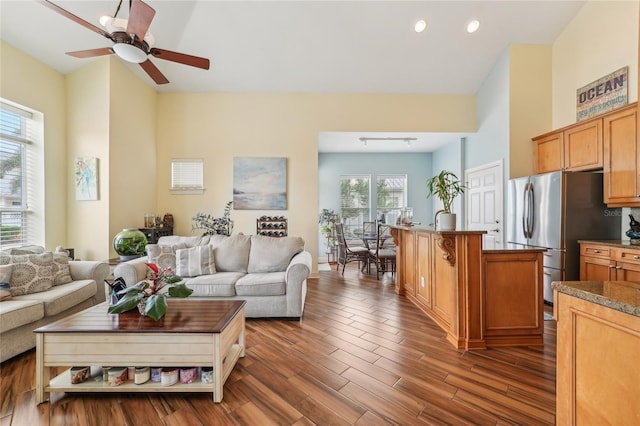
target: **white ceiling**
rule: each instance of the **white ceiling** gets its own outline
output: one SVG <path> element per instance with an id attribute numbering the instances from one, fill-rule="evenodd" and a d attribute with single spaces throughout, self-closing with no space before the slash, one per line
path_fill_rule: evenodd
<path id="1" fill-rule="evenodd" d="M 210 58 L 212 68 L 207 71 L 154 58 L 153 62 L 169 80 L 169 84 L 156 86 L 137 64 L 126 64 L 141 79 L 162 92 L 410 93 L 475 94 L 502 52 L 510 44 L 551 44 L 584 4 L 585 0 L 489 1 L 277 1 L 146 0 L 157 11 L 150 28 L 156 40 L 155 47 Z M 111 41 L 56 13 L 35 1 L 0 0 L 0 38 L 57 70 L 66 74 L 96 59 L 79 59 L 68 56 L 65 52 L 111 46 Z M 53 1 L 57 4 L 96 26 L 101 15 L 114 15 L 118 0 Z M 383 137 L 423 137 L 414 144 L 414 151 L 431 141 L 459 139 L 461 134 L 369 134 L 350 134 L 355 139 L 362 136 Z M 466 34 L 465 25 L 471 19 L 481 20 L 480 30 L 474 34 Z M 426 19 L 429 25 L 424 33 L 416 33 L 412 27 L 418 19 Z M 338 152 L 349 146 L 336 140 L 326 151 Z M 127 18 L 129 0 L 124 0 L 118 17 Z"/>

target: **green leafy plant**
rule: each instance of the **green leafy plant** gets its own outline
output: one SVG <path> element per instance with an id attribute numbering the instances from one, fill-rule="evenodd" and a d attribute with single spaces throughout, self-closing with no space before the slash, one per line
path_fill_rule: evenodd
<path id="1" fill-rule="evenodd" d="M 456 197 L 463 193 L 466 188 L 454 173 L 444 170 L 427 181 L 428 197 L 435 196 L 441 200 L 443 204 L 443 209 L 445 213 L 452 213 L 452 204 Z"/>
<path id="2" fill-rule="evenodd" d="M 140 303 L 144 301 L 144 310 L 140 312 L 156 321 L 165 315 L 168 305 L 167 300 L 167 296 L 174 297 L 185 298 L 191 295 L 193 290 L 187 287 L 180 276 L 174 274 L 171 268 L 159 268 L 156 264 L 150 263 L 145 263 L 150 270 L 146 279 L 117 293 L 119 295 L 124 295 L 116 304 L 109 306 L 107 313 L 116 314 L 128 311 L 137 308 Z"/>
<path id="3" fill-rule="evenodd" d="M 192 225 L 192 232 L 198 230 L 205 230 L 204 235 L 223 235 L 230 236 L 233 229 L 233 222 L 230 217 L 233 201 L 229 201 L 225 207 L 223 217 L 215 217 L 209 214 L 198 213 L 191 219 L 195 222 Z"/>

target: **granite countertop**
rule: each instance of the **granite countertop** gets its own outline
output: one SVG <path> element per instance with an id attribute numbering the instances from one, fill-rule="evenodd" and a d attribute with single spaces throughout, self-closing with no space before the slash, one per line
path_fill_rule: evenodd
<path id="1" fill-rule="evenodd" d="M 578 240 L 578 243 L 583 244 L 581 243 L 586 243 L 602 245 L 617 247 L 622 248 L 629 248 L 636 249 L 640 250 L 640 244 L 632 244 L 630 240 Z"/>
<path id="2" fill-rule="evenodd" d="M 552 288 L 559 292 L 616 310 L 636 316 L 640 318 L 640 283 L 625 281 L 556 281 L 552 283 Z"/>

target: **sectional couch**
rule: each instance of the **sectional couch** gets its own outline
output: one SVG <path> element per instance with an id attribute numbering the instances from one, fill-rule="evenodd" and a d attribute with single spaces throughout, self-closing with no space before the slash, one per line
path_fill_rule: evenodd
<path id="1" fill-rule="evenodd" d="M 307 279 L 311 270 L 312 261 L 311 254 L 304 249 L 304 240 L 299 237 L 272 237 L 257 235 L 235 234 L 231 236 L 214 235 L 196 236 L 163 236 L 154 244 L 147 245 L 147 256 L 119 264 L 114 270 L 114 278 L 122 277 L 128 286 L 145 279 L 148 271 L 146 263 L 151 262 L 163 268 L 170 267 L 185 280 L 188 287 L 194 290 L 190 298 L 225 299 L 237 299 L 246 300 L 246 316 L 250 318 L 276 317 L 281 318 L 302 318 L 307 290 Z"/>
<path id="2" fill-rule="evenodd" d="M 14 250 L 15 254 L 5 253 L 0 254 L 0 269 L 4 277 L 3 281 L 9 283 L 8 290 L 5 286 L 0 294 L 5 298 L 0 303 L 0 363 L 36 346 L 34 329 L 105 301 L 104 280 L 110 273 L 109 263 L 97 261 L 70 261 L 65 253 L 44 252 L 44 248 L 36 247 L 31 254 L 26 250 Z"/>

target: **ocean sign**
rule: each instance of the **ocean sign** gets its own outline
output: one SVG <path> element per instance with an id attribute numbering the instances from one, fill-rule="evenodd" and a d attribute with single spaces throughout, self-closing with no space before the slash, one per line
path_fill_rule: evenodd
<path id="1" fill-rule="evenodd" d="M 577 111 L 576 120 L 580 121 L 614 109 L 627 104 L 628 102 L 628 65 L 618 70 L 591 83 L 578 89 L 576 98 L 577 106 Z"/>

